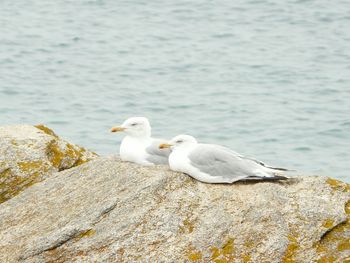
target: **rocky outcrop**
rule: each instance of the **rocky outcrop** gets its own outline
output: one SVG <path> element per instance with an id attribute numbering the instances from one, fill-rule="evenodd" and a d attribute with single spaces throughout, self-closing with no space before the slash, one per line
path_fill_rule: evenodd
<path id="1" fill-rule="evenodd" d="M 350 185 L 329 178 L 312 176 L 302 176 L 282 182 L 240 183 L 229 185 L 204 184 L 194 180 L 184 174 L 172 172 L 165 166 L 143 167 L 134 164 L 123 162 L 116 158 L 99 158 L 80 166 L 54 174 L 45 180 L 27 189 L 15 197 L 0 205 L 0 253 L 2 262 L 218 262 L 346 262 L 350 256 Z"/>
<path id="2" fill-rule="evenodd" d="M 61 139 L 50 129 L 42 125 L 33 126 L 24 125 L 18 126 L 8 126 L 0 127 L 0 203 L 10 199 L 24 189 L 40 181 L 54 172 L 61 171 L 81 164 L 96 157 L 97 155 L 81 147 L 69 143 Z"/>

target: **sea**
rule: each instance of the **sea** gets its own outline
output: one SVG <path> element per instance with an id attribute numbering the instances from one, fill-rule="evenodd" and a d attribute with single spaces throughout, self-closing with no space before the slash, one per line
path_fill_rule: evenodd
<path id="1" fill-rule="evenodd" d="M 110 128 L 133 116 L 145 116 L 151 121 L 153 136 L 169 138 L 179 134 L 191 134 L 201 142 L 220 144 L 269 164 L 298 170 L 299 174 L 328 176 L 350 182 L 350 50 L 350 1 L 306 0 L 220 0 L 216 1 L 182 0 L 173 1 L 119 0 L 1 0 L 0 5 L 0 125 L 31 124 L 45 124 L 63 138 L 92 150 L 101 155 L 117 154 L 123 135 L 111 133 Z"/>

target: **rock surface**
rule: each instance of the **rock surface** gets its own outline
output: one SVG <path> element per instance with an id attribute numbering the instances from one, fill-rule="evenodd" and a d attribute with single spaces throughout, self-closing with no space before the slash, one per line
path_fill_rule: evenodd
<path id="1" fill-rule="evenodd" d="M 96 154 L 92 153 L 81 147 L 69 143 L 61 139 L 50 129 L 42 125 L 33 126 L 27 125 L 21 125 L 17 126 L 6 126 L 0 127 L 0 203 L 10 199 L 24 189 L 42 180 L 52 173 L 73 167 L 83 163 L 96 157 Z"/>
<path id="2" fill-rule="evenodd" d="M 143 167 L 134 164 L 123 162 L 116 158 L 98 158 L 83 165 L 57 173 L 27 189 L 15 197 L 0 205 L 0 248 L 1 262 L 218 262 L 347 262 L 350 258 L 350 185 L 329 178 L 313 176 L 301 176 L 286 182 L 244 183 L 229 185 L 214 185 L 200 183 L 183 174 L 172 172 L 165 166 Z"/>

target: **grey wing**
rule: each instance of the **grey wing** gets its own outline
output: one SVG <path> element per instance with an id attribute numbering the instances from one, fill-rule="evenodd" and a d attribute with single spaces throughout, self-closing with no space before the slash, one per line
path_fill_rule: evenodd
<path id="1" fill-rule="evenodd" d="M 276 167 L 270 166 L 261 161 L 254 158 L 245 156 L 238 153 L 230 149 L 219 145 L 215 145 L 216 147 L 220 147 L 223 151 L 226 151 L 231 153 L 242 159 L 252 161 L 259 165 L 260 166 L 262 166 L 266 168 L 278 171 L 294 171 L 286 168 Z"/>
<path id="2" fill-rule="evenodd" d="M 244 159 L 237 153 L 227 148 L 217 145 L 203 144 L 197 146 L 188 156 L 190 160 L 192 165 L 199 169 L 199 170 L 212 176 L 217 176 L 221 177 L 226 182 L 233 182 L 239 180 L 245 179 L 249 179 L 249 177 L 257 178 L 256 170 L 259 169 L 259 164 L 253 161 L 248 159 Z"/>
<path id="3" fill-rule="evenodd" d="M 146 160 L 154 164 L 168 164 L 168 158 L 170 153 L 170 149 L 161 149 L 160 150 L 159 145 L 163 143 L 167 143 L 167 141 L 166 140 L 158 139 L 153 139 L 151 145 L 146 148 L 146 152 L 148 155 L 146 158 Z"/>

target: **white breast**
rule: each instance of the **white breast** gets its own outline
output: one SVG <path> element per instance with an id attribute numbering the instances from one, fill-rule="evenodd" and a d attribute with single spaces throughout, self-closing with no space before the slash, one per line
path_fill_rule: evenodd
<path id="1" fill-rule="evenodd" d="M 175 149 L 177 150 L 173 150 L 169 157 L 169 165 L 172 170 L 182 172 L 186 172 L 188 165 L 190 162 L 185 152 L 179 149 Z"/>
<path id="2" fill-rule="evenodd" d="M 144 139 L 136 138 L 128 136 L 126 136 L 123 140 L 120 147 L 120 156 L 122 160 L 127 161 L 133 162 L 144 165 L 148 165 L 152 164 L 150 163 L 146 160 L 146 153 L 145 149 L 149 146 L 150 142 L 148 140 Z"/>
<path id="3" fill-rule="evenodd" d="M 180 149 L 174 149 L 170 155 L 169 158 L 169 165 L 172 170 L 182 172 L 194 177 L 198 174 L 199 170 L 191 165 L 191 161 L 190 160 L 187 156 L 190 151 L 191 150 L 187 148 L 183 149 L 179 148 Z"/>

